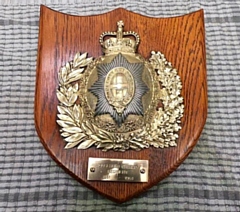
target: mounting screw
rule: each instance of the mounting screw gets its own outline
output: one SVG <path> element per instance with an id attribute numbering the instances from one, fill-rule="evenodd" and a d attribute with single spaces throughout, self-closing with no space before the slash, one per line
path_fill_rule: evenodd
<path id="1" fill-rule="evenodd" d="M 140 173 L 143 174 L 145 173 L 145 169 L 143 167 L 141 170 L 140 168 Z"/>
<path id="2" fill-rule="evenodd" d="M 91 172 L 95 172 L 95 168 L 93 167 L 91 167 L 90 170 Z"/>

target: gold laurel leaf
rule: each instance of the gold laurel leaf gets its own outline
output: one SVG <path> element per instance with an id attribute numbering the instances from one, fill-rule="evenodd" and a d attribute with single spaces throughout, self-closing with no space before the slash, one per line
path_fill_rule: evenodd
<path id="1" fill-rule="evenodd" d="M 62 133 L 61 134 L 62 137 L 67 137 L 71 135 L 71 134 L 67 132 L 64 132 Z"/>
<path id="2" fill-rule="evenodd" d="M 58 105 L 57 108 L 58 112 L 61 114 L 66 114 L 66 112 L 65 107 L 63 107 Z"/>
<path id="3" fill-rule="evenodd" d="M 65 82 L 67 79 L 67 68 L 66 67 L 62 67 L 60 71 L 62 81 Z"/>
<path id="4" fill-rule="evenodd" d="M 81 56 L 78 56 L 74 62 L 73 67 L 75 68 L 79 68 L 77 67 L 81 66 L 82 60 L 83 62 L 86 57 L 87 57 L 87 53 L 83 53 L 82 55 L 78 54 Z"/>
<path id="5" fill-rule="evenodd" d="M 75 54 L 73 62 L 75 64 L 77 60 L 80 56 L 80 52 L 79 52 Z"/>
<path id="6" fill-rule="evenodd" d="M 84 60 L 84 58 L 85 60 L 87 56 L 87 52 L 86 52 L 82 54 L 81 54 L 79 58 L 77 59 L 80 61 Z"/>
<path id="7" fill-rule="evenodd" d="M 76 101 L 78 97 L 78 95 L 74 93 L 75 94 L 72 94 L 69 100 L 69 104 L 73 105 Z"/>
<path id="8" fill-rule="evenodd" d="M 63 95 L 65 94 L 62 94 L 58 89 L 57 92 L 57 97 L 60 102 L 67 106 L 69 106 L 69 105 L 67 98 Z"/>
<path id="9" fill-rule="evenodd" d="M 101 143 L 113 143 L 113 140 L 101 140 Z"/>
<path id="10" fill-rule="evenodd" d="M 68 84 L 72 82 L 74 82 L 82 78 L 82 75 L 78 75 L 74 77 L 67 80 L 67 82 Z"/>
<path id="11" fill-rule="evenodd" d="M 65 137 L 65 141 L 70 142 L 74 142 L 80 140 L 84 137 L 87 136 L 83 133 L 76 133 L 72 135 L 66 138 Z"/>
<path id="12" fill-rule="evenodd" d="M 69 62 L 67 62 L 65 67 L 66 67 L 67 74 L 71 69 L 71 67 Z"/>
<path id="13" fill-rule="evenodd" d="M 104 148 L 106 150 L 112 149 L 114 146 L 113 144 L 103 143 L 99 143 L 97 146 L 97 148 Z"/>
<path id="14" fill-rule="evenodd" d="M 60 87 L 59 91 L 64 94 L 66 92 L 66 88 L 64 87 Z"/>
<path id="15" fill-rule="evenodd" d="M 82 69 L 78 69 L 73 71 L 68 75 L 68 79 L 73 78 L 74 78 L 82 73 L 83 73 L 84 69 L 85 68 L 80 68 Z"/>
<path id="16" fill-rule="evenodd" d="M 80 114 L 79 108 L 78 105 L 75 104 L 73 108 L 73 115 L 76 120 L 79 120 Z"/>
<path id="17" fill-rule="evenodd" d="M 66 121 L 58 120 L 57 119 L 57 123 L 62 127 L 65 128 L 66 127 L 70 127 L 75 125 L 73 124 L 75 123 Z"/>
<path id="18" fill-rule="evenodd" d="M 84 115 L 81 107 L 80 106 L 75 104 L 73 108 L 73 114 L 74 118 L 78 123 L 82 124 L 83 119 Z"/>
<path id="19" fill-rule="evenodd" d="M 80 143 L 88 138 L 87 137 L 85 134 L 82 134 L 80 138 L 80 139 L 69 141 L 66 140 L 66 137 L 64 140 L 69 143 L 73 143 L 77 142 Z"/>
<path id="20" fill-rule="evenodd" d="M 101 140 L 98 136 L 94 135 L 90 135 L 91 138 L 96 141 L 101 141 Z"/>
<path id="21" fill-rule="evenodd" d="M 67 121 L 75 123 L 74 122 L 74 121 L 70 116 L 61 114 L 56 115 L 58 116 L 58 118 L 64 121 Z"/>
<path id="22" fill-rule="evenodd" d="M 77 62 L 78 60 L 78 62 L 83 60 L 86 59 L 87 55 L 87 52 L 84 53 L 79 56 Z"/>
<path id="23" fill-rule="evenodd" d="M 108 136 L 107 132 L 103 131 L 104 130 L 99 130 L 99 133 L 104 136 Z"/>
<path id="24" fill-rule="evenodd" d="M 103 139 L 108 139 L 106 140 L 110 139 L 110 140 L 114 138 L 110 135 L 110 134 L 105 131 L 101 130 L 99 130 L 99 136 Z"/>
<path id="25" fill-rule="evenodd" d="M 68 108 L 61 106 L 58 105 L 57 108 L 60 114 L 69 115 L 71 114 L 70 110 Z"/>
<path id="26" fill-rule="evenodd" d="M 64 131 L 70 133 L 82 133 L 83 132 L 81 128 L 79 127 L 74 127 L 76 126 L 72 127 L 66 127 L 62 129 Z"/>
<path id="27" fill-rule="evenodd" d="M 73 92 L 73 88 L 70 84 L 70 86 L 68 86 L 67 92 L 67 96 L 71 96 Z"/>
<path id="28" fill-rule="evenodd" d="M 93 145 L 95 142 L 96 144 L 96 141 L 91 139 L 89 139 L 84 141 L 76 148 L 79 149 L 86 149 Z"/>
<path id="29" fill-rule="evenodd" d="M 62 78 L 62 73 L 60 72 L 58 72 L 58 79 L 60 84 L 64 84 L 64 82 Z"/>
<path id="30" fill-rule="evenodd" d="M 76 146 L 81 142 L 79 141 L 75 142 L 66 144 L 64 148 L 67 149 L 68 149 L 72 148 Z"/>
<path id="31" fill-rule="evenodd" d="M 84 60 L 78 65 L 82 67 L 83 67 L 87 66 L 91 61 L 92 63 L 92 58 L 88 58 Z"/>
<path id="32" fill-rule="evenodd" d="M 98 136 L 102 141 L 107 140 L 109 140 L 109 136 L 101 135 L 103 134 L 98 134 Z"/>
<path id="33" fill-rule="evenodd" d="M 93 134 L 92 129 L 93 131 L 93 128 L 90 122 L 88 121 L 87 121 L 83 123 L 82 126 L 84 129 L 86 133 L 86 134 L 91 135 Z"/>
<path id="34" fill-rule="evenodd" d="M 141 148 L 148 148 L 149 146 L 149 144 L 147 143 L 143 143 L 143 141 L 141 141 L 131 140 L 130 142 L 136 145 Z"/>
<path id="35" fill-rule="evenodd" d="M 73 88 L 73 91 L 76 92 L 78 91 L 78 86 L 79 88 L 78 83 L 75 83 L 72 88 Z"/>

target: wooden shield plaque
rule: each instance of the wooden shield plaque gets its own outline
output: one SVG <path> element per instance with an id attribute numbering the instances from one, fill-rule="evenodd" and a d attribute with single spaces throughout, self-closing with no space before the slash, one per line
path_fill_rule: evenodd
<path id="1" fill-rule="evenodd" d="M 44 6 L 41 6 L 39 29 L 39 35 L 35 102 L 35 127 L 44 147 L 54 160 L 68 173 L 81 183 L 112 200 L 120 203 L 130 199 L 151 187 L 166 177 L 180 165 L 192 150 L 196 144 L 205 123 L 207 115 L 207 97 L 204 20 L 203 10 L 179 17 L 167 18 L 155 18 L 147 17 L 122 9 L 118 9 L 104 14 L 92 16 L 74 16 L 54 11 Z M 109 102 L 114 101 L 110 95 L 112 82 L 122 81 L 129 91 L 123 107 L 111 102 L 113 122 L 121 128 L 125 120 L 122 115 L 134 97 L 134 92 L 142 93 L 141 97 L 151 90 L 149 85 L 156 77 L 146 76 L 149 80 L 143 81 L 139 80 L 140 85 L 131 86 L 136 78 L 134 68 L 129 71 L 119 65 L 113 68 L 108 75 L 94 75 L 89 71 L 88 78 L 80 79 L 83 69 L 78 69 L 79 64 L 86 63 L 87 69 L 105 70 L 103 66 L 111 66 L 113 60 L 117 63 L 121 64 L 125 63 L 125 67 L 140 67 L 139 63 L 136 58 L 140 60 L 152 58 L 156 56 L 167 59 L 170 63 L 165 64 L 175 67 L 182 83 L 180 95 L 183 97 L 184 111 L 180 124 L 181 129 L 177 133 L 176 145 L 157 145 L 158 141 L 154 143 L 154 139 L 148 138 L 149 145 L 144 141 L 137 143 L 136 139 L 137 135 L 132 139 L 136 142 L 125 151 L 121 148 L 117 149 L 111 144 L 106 147 L 104 141 L 109 142 L 106 138 L 105 132 L 93 127 L 88 133 L 89 125 L 93 126 L 95 123 L 84 122 L 83 128 L 75 127 L 65 130 L 64 126 L 68 126 L 72 119 L 64 106 L 68 107 L 64 98 L 75 89 L 77 94 L 69 97 L 68 101 L 79 102 L 70 108 L 72 112 L 81 110 L 86 117 L 87 106 L 81 102 L 82 92 L 92 93 L 97 103 L 102 101 Z M 141 57 L 131 58 L 135 52 L 118 54 L 115 58 L 110 50 L 112 43 L 119 45 L 118 39 L 122 41 L 129 52 L 137 42 L 138 46 L 137 52 Z M 99 93 L 97 84 L 93 82 L 84 90 L 81 86 L 85 81 L 90 82 L 94 77 L 99 79 L 106 78 L 104 86 L 105 92 L 102 99 L 102 93 Z M 90 58 L 98 58 L 103 55 L 102 49 L 99 43 L 99 37 L 105 47 L 105 56 L 96 63 L 103 61 L 108 57 L 108 62 L 94 66 Z M 130 112 L 126 113 L 126 117 L 134 115 L 141 117 L 141 111 L 135 104 Z M 101 109 L 101 105 L 97 105 L 92 120 L 97 116 L 105 113 Z M 115 35 L 118 37 L 110 41 L 103 42 L 103 37 Z M 122 40 L 122 35 L 133 36 L 136 41 L 128 40 Z M 66 91 L 64 77 L 69 76 L 67 84 L 73 86 Z M 76 135 L 82 142 L 79 147 L 73 145 L 76 140 Z M 73 84 L 72 78 L 81 80 L 79 84 Z M 163 93 L 164 84 L 159 86 L 159 92 Z M 158 89 L 153 89 L 157 100 L 158 94 Z M 113 51 L 118 51 L 119 46 L 115 46 Z M 122 31 L 123 21 L 126 34 Z M 74 69 L 70 76 L 66 70 L 70 71 Z M 110 173 L 116 177 L 109 179 Z M 100 132 L 99 136 L 94 134 L 96 131 Z M 116 33 L 116 23 L 118 23 L 118 30 Z M 75 115 L 81 117 L 77 111 Z M 163 108 L 172 106 L 164 105 Z M 86 134 L 80 134 L 85 130 Z M 143 147 L 138 149 L 136 145 Z M 139 164 L 139 170 L 135 169 Z M 118 115 L 114 115 L 116 110 Z M 99 148 L 105 146 L 105 149 Z M 80 121 L 76 118 L 76 122 Z"/>

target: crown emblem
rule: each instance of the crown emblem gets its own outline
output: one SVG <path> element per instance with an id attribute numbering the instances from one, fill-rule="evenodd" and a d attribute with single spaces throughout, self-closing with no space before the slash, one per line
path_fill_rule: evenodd
<path id="1" fill-rule="evenodd" d="M 118 52 L 127 53 L 135 53 L 137 48 L 140 41 L 139 35 L 136 32 L 132 31 L 123 32 L 124 22 L 121 20 L 117 22 L 117 26 L 118 26 L 117 32 L 105 32 L 101 34 L 100 39 L 100 43 L 102 47 L 102 49 L 105 54 L 105 55 Z M 126 37 L 124 39 L 124 36 L 130 36 L 135 38 L 135 40 L 131 39 L 132 38 Z M 107 37 L 112 37 L 108 39 L 104 39 Z"/>

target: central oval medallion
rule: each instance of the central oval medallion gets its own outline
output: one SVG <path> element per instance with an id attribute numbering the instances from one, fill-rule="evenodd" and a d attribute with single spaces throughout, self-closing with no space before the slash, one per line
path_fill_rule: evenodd
<path id="1" fill-rule="evenodd" d="M 122 67 L 117 67 L 110 70 L 106 77 L 104 85 L 104 89 L 106 98 L 108 101 L 110 105 L 112 105 L 119 115 L 120 114 L 121 114 L 134 97 L 135 91 L 135 83 L 132 75 L 126 68 Z"/>

